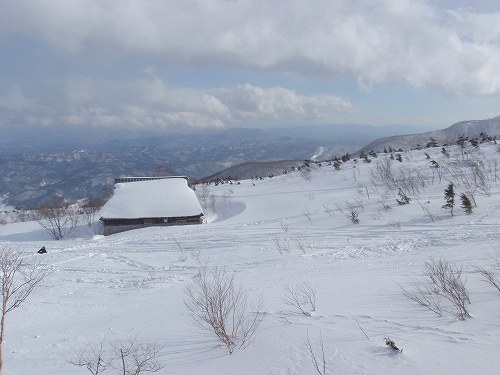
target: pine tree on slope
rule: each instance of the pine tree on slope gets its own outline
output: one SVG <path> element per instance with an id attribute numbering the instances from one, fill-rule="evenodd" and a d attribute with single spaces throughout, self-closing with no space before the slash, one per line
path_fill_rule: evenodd
<path id="1" fill-rule="evenodd" d="M 473 208 L 471 200 L 468 197 L 465 193 L 462 193 L 460 196 L 462 204 L 461 205 L 467 215 L 471 214 L 472 212 L 472 208 Z"/>
<path id="2" fill-rule="evenodd" d="M 446 203 L 441 208 L 450 209 L 451 214 L 453 217 L 453 209 L 455 205 L 455 197 L 454 186 L 452 182 L 450 182 L 448 186 L 445 190 L 445 199 Z"/>

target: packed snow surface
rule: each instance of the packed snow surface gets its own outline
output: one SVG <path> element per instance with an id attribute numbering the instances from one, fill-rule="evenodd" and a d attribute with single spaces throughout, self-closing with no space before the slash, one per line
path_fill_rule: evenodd
<path id="1" fill-rule="evenodd" d="M 165 365 L 159 374 L 206 375 L 293 375 L 316 374 L 307 340 L 320 361 L 323 341 L 327 374 L 444 374 L 500 374 L 500 292 L 484 281 L 475 267 L 492 267 L 499 252 L 500 228 L 500 181 L 497 177 L 498 145 L 489 142 L 463 155 L 459 149 L 451 147 L 449 158 L 442 154 L 440 148 L 413 151 L 402 155 L 403 161 L 389 160 L 395 175 L 418 176 L 409 191 L 410 205 L 397 205 L 398 189 L 377 183 L 376 169 L 389 155 L 380 155 L 370 163 L 359 160 L 343 163 L 339 172 L 327 163 L 276 177 L 208 187 L 200 199 L 206 210 L 207 223 L 202 225 L 146 228 L 105 237 L 92 234 L 93 228 L 82 226 L 75 238 L 53 241 L 35 222 L 6 224 L 0 227 L 1 246 L 12 246 L 25 252 L 27 260 L 40 256 L 54 270 L 43 286 L 35 291 L 22 307 L 8 314 L 4 347 L 5 375 L 46 375 L 88 374 L 87 369 L 69 363 L 86 344 L 134 338 L 140 343 L 156 343 L 164 346 L 160 356 Z M 251 345 L 230 355 L 212 333 L 198 328 L 185 306 L 186 291 L 200 267 L 224 269 L 247 294 L 250 304 L 262 297 L 265 316 Z M 401 288 L 411 288 L 412 282 L 425 279 L 424 266 L 431 258 L 445 260 L 461 269 L 470 297 L 470 318 L 461 321 L 452 311 L 439 316 L 405 296 Z M 467 173 L 475 166 L 481 166 L 485 184 L 482 189 L 455 183 L 456 203 L 453 216 L 444 208 L 444 189 L 458 176 L 459 166 Z M 316 308 L 301 313 L 284 302 L 288 289 L 304 283 L 317 287 Z M 470 216 L 460 206 L 459 194 L 472 188 L 477 205 Z M 387 336 L 403 351 L 397 352 L 384 344 Z M 353 224 L 348 217 L 355 210 L 360 224 Z M 43 244 L 49 252 L 44 255 L 35 254 Z M 430 160 L 436 160 L 443 170 L 431 167 Z"/>

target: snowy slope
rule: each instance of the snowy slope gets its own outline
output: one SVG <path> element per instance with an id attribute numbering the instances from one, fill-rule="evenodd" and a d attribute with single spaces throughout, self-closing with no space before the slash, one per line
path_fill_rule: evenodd
<path id="1" fill-rule="evenodd" d="M 92 235 L 83 226 L 78 238 L 54 242 L 34 223 L 19 223 L 0 226 L 0 242 L 24 249 L 28 258 L 38 257 L 36 251 L 44 244 L 48 251 L 44 258 L 54 271 L 44 286 L 33 294 L 27 304 L 9 314 L 5 344 L 5 374 L 85 374 L 90 372 L 67 362 L 89 341 L 121 340 L 137 336 L 137 341 L 160 343 L 165 346 L 161 356 L 166 365 L 160 374 L 225 375 L 316 374 L 304 342 L 308 336 L 316 355 L 320 353 L 320 334 L 323 340 L 328 374 L 498 374 L 500 370 L 500 293 L 484 282 L 475 271 L 475 266 L 489 266 L 497 252 L 500 238 L 500 178 L 495 181 L 496 167 L 500 155 L 495 144 L 483 144 L 466 157 L 481 159 L 488 170 L 490 197 L 476 190 L 477 207 L 467 216 L 457 204 L 455 217 L 443 208 L 443 192 L 452 176 L 447 172 L 440 179 L 422 150 L 404 154 L 404 162 L 392 161 L 394 170 L 401 168 L 419 172 L 425 183 L 404 207 L 396 203 L 397 191 L 373 185 L 371 172 L 384 155 L 369 163 L 349 161 L 338 172 L 331 166 L 313 167 L 310 176 L 296 172 L 260 181 L 243 181 L 239 184 L 208 186 L 208 193 L 215 196 L 215 211 L 208 215 L 210 223 L 196 226 L 148 228 L 105 237 Z M 201 264 L 224 267 L 246 291 L 251 301 L 263 296 L 266 316 L 250 346 L 229 355 L 214 337 L 193 324 L 184 303 L 185 291 Z M 422 277 L 424 264 L 430 256 L 449 260 L 462 267 L 470 293 L 472 318 L 462 321 L 451 313 L 440 317 L 405 297 L 400 288 Z M 304 282 L 318 286 L 316 310 L 306 315 L 297 313 L 283 302 L 286 288 Z M 453 148 L 449 160 L 437 148 L 424 150 L 442 165 L 471 165 Z M 357 207 L 360 223 L 354 226 L 342 212 L 349 204 Z M 387 335 L 405 350 L 397 354 L 384 344 Z M 457 193 L 463 192 L 464 186 L 456 186 Z"/>
<path id="2" fill-rule="evenodd" d="M 482 132 L 492 136 L 500 136 L 500 115 L 491 119 L 464 121 L 456 123 L 444 129 L 440 130 L 416 134 L 391 136 L 374 141 L 362 148 L 360 151 L 368 152 L 372 150 L 379 151 L 390 148 L 408 150 L 419 145 L 423 147 L 429 142 L 431 137 L 441 144 L 446 143 L 451 144 L 455 144 L 458 138 L 462 135 L 469 137 L 476 137 Z"/>

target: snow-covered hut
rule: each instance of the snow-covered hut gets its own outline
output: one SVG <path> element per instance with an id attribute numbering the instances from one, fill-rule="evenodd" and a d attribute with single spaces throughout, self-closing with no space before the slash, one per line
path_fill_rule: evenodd
<path id="1" fill-rule="evenodd" d="M 188 185 L 187 177 L 179 176 L 170 176 L 166 177 L 128 177 L 115 179 L 114 193 L 110 200 L 104 205 L 101 218 L 104 228 L 104 236 L 129 230 L 153 226 L 162 226 L 196 224 L 202 223 L 203 211 L 194 191 Z"/>

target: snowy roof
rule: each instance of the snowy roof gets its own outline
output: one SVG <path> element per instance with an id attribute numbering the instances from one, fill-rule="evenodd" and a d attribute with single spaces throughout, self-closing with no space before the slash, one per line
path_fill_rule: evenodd
<path id="1" fill-rule="evenodd" d="M 114 193 L 110 200 L 103 206 L 102 215 L 102 219 L 128 219 L 143 218 L 166 217 L 177 217 L 196 216 L 204 213 L 193 190 L 188 187 L 186 178 L 179 177 L 152 180 L 116 183 Z"/>

